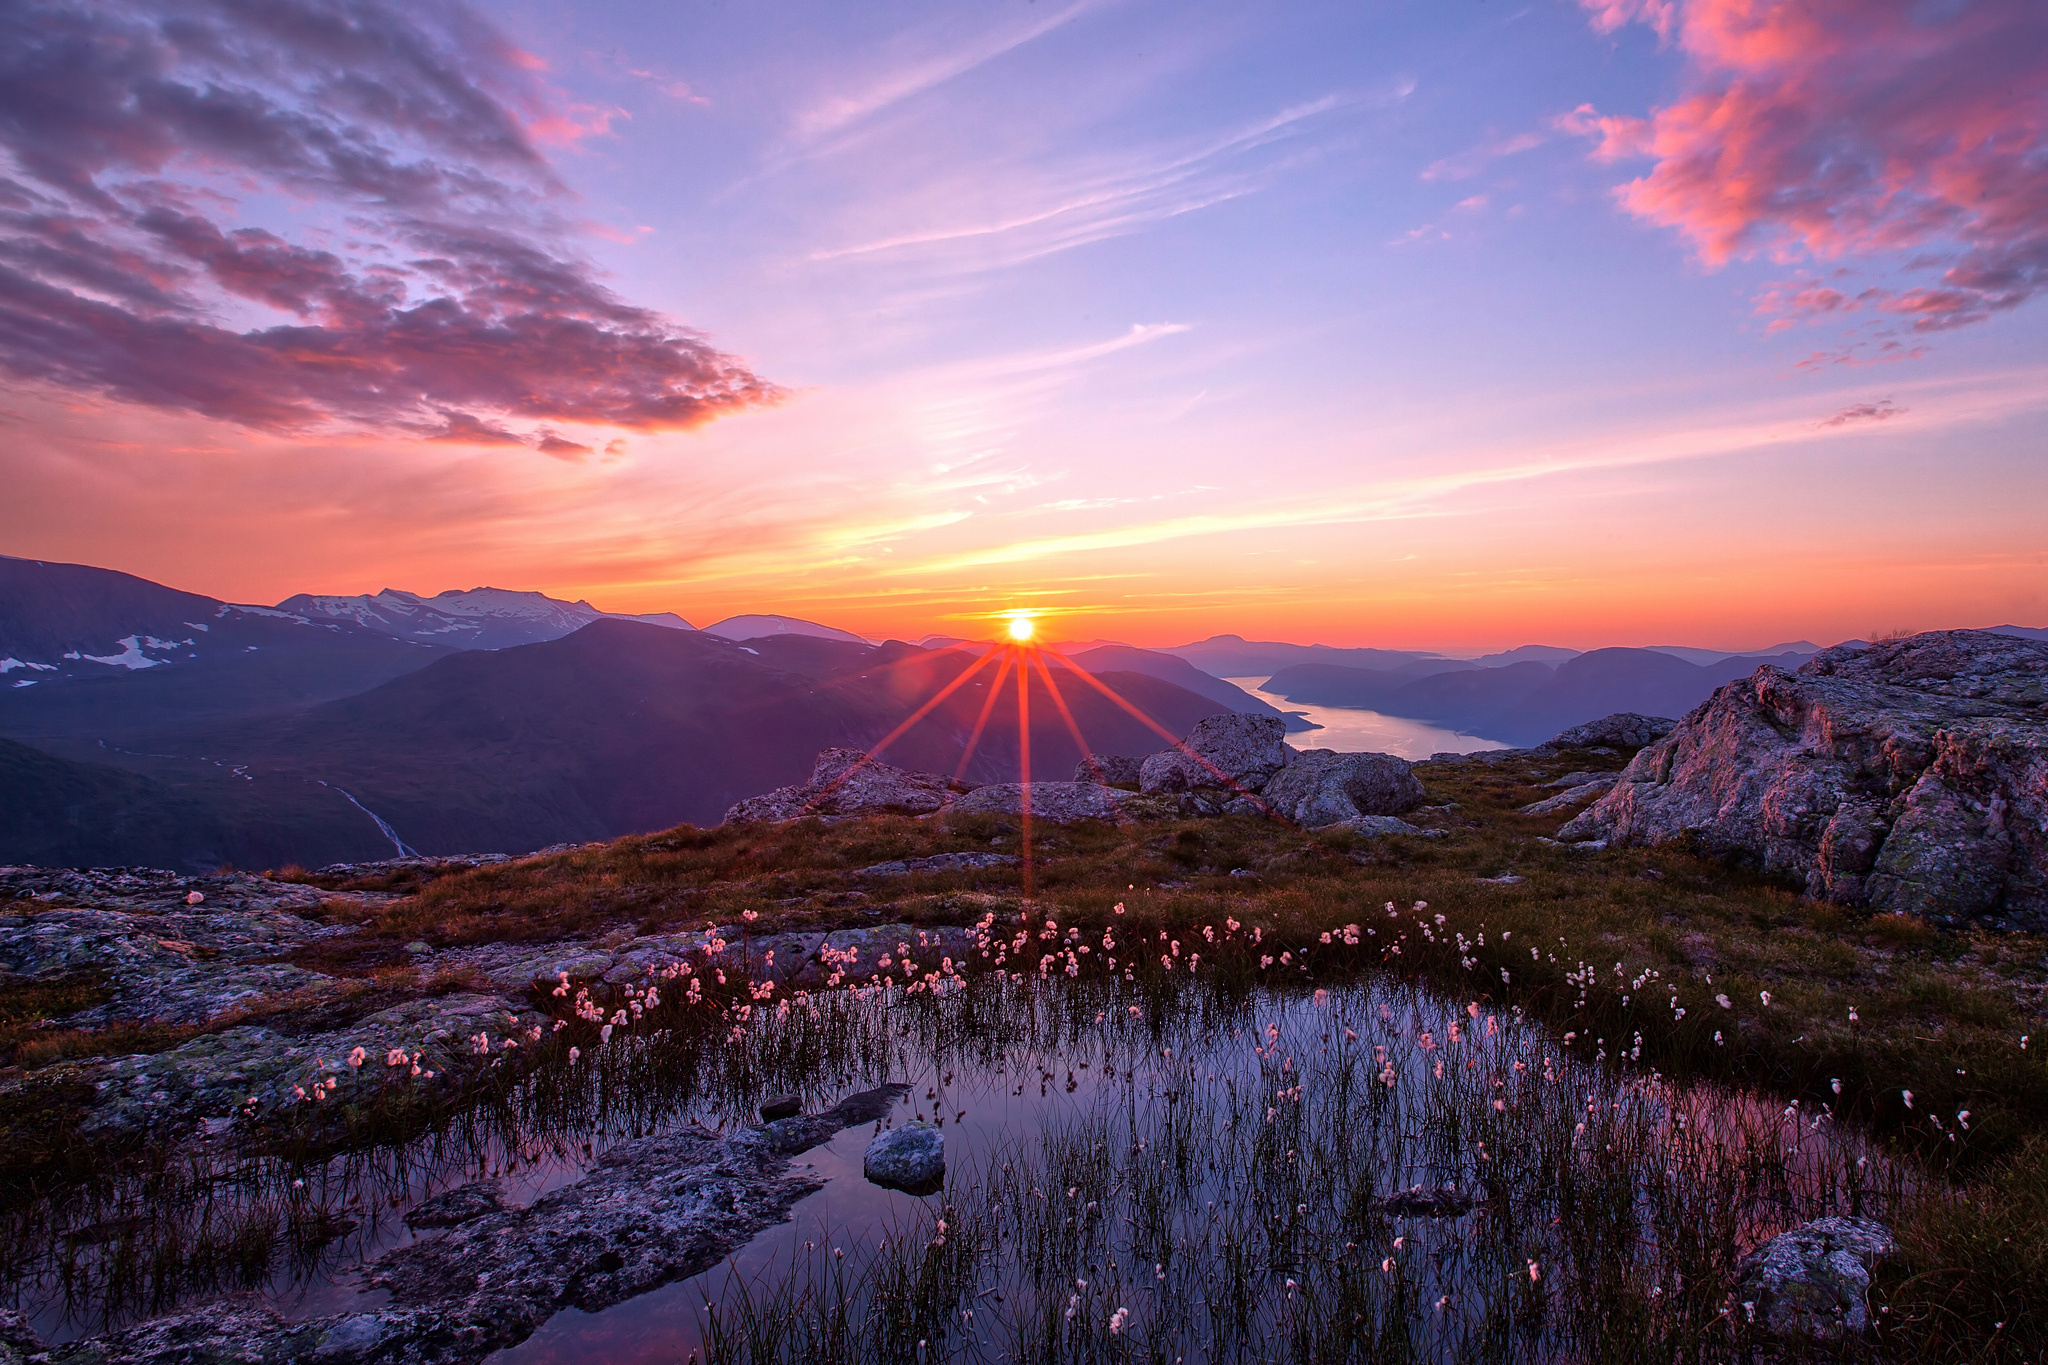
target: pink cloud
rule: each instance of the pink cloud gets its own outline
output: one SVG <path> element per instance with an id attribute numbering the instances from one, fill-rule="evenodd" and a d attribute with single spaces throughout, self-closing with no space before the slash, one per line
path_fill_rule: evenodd
<path id="1" fill-rule="evenodd" d="M 572 444 L 546 431 L 515 432 L 506 421 L 564 421 L 643 429 L 682 428 L 778 398 L 780 392 L 691 330 L 613 295 L 564 243 L 569 228 L 553 206 L 569 197 L 534 144 L 600 134 L 617 112 L 569 104 L 537 77 L 544 65 L 455 0 L 107 0 L 56 0 L 37 6 L 0 6 L 0 161 L 17 179 L 0 173 L 0 372 L 279 432 L 335 425 L 470 441 Z M 241 198 L 271 195 L 348 226 L 339 248 L 298 245 L 265 228 L 231 224 Z"/>
<path id="2" fill-rule="evenodd" d="M 1596 157 L 1654 157 L 1652 170 L 1618 190 L 1621 203 L 1637 216 L 1684 233 L 1709 266 L 1756 254 L 1833 259 L 1902 251 L 1928 252 L 1943 270 L 1938 285 L 1909 289 L 1875 305 L 1921 332 L 1967 324 L 2022 303 L 2048 281 L 2048 7 L 2035 0 L 1984 0 L 1938 8 L 1905 0 L 1580 0 L 1602 32 L 1636 21 L 1676 37 L 1688 60 L 1688 94 L 1644 119 L 1604 116 L 1586 105 L 1556 121 L 1562 129 L 1599 139 Z"/>

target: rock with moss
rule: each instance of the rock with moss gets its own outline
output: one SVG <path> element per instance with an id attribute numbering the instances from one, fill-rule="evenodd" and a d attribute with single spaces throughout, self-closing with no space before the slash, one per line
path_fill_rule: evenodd
<path id="1" fill-rule="evenodd" d="M 1240 792 L 1257 790 L 1291 761 L 1291 751 L 1284 742 L 1285 726 L 1281 717 L 1232 713 L 1207 717 L 1198 722 L 1180 746 L 1146 757 L 1140 769 L 1140 789 L 1147 794 L 1185 792 L 1211 787 Z"/>
<path id="2" fill-rule="evenodd" d="M 858 749 L 832 748 L 819 753 L 809 782 L 781 788 L 737 803 L 727 811 L 723 823 L 779 822 L 814 816 L 828 818 L 880 814 L 927 815 L 943 808 L 972 787 L 936 774 L 903 769 L 876 759 Z"/>
<path id="3" fill-rule="evenodd" d="M 1972 921 L 2014 929 L 2048 929 L 2048 643 L 1976 631 L 1939 631 L 1861 648 L 1828 649 L 1791 672 L 1770 665 L 1719 689 L 1667 736 L 1637 753 L 1612 791 L 1562 828 L 1559 838 L 1643 844 L 1680 839 L 1709 854 L 1738 856 L 1770 874 L 1796 879 L 1817 899 L 1914 914 L 1947 926 Z"/>
<path id="4" fill-rule="evenodd" d="M 1849 1217 L 1827 1217 L 1784 1232 L 1744 1258 L 1738 1266 L 1737 1292 L 1745 1317 L 1780 1338 L 1834 1340 L 1863 1333 L 1869 1326 L 1867 1295 L 1873 1266 L 1899 1250 L 1888 1228 L 1872 1220 Z"/>

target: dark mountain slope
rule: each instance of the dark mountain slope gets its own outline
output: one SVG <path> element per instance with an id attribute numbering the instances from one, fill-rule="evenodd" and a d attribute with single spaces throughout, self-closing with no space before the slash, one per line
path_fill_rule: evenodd
<path id="1" fill-rule="evenodd" d="M 1315 644 L 1306 646 L 1282 642 L 1253 642 L 1236 635 L 1218 635 L 1204 641 L 1157 651 L 1182 657 L 1201 670 L 1219 678 L 1266 676 L 1300 664 L 1331 664 L 1355 668 L 1387 669 L 1429 658 L 1448 669 L 1456 661 L 1435 659 L 1421 652 L 1359 648 L 1341 648 Z"/>
<path id="2" fill-rule="evenodd" d="M 602 620 L 561 640 L 497 651 L 461 652 L 369 691 L 290 716 L 153 736 L 147 753 L 109 755 L 217 811 L 239 863 L 320 862 L 393 853 L 368 811 L 420 852 L 509 851 L 718 820 L 734 800 L 806 778 L 819 749 L 875 744 L 978 659 L 961 651 L 928 651 L 896 642 L 875 647 L 792 635 L 734 643 L 699 633 Z M 890 762 L 954 772 L 997 674 L 992 661 L 886 750 Z M 1090 750 L 1149 753 L 1166 742 L 1071 674 L 1054 674 Z M 1159 680 L 1135 674 L 1106 674 L 1101 681 L 1177 735 L 1224 707 Z M 973 781 L 1012 780 L 1019 774 L 1017 684 L 1014 671 L 1003 683 L 966 776 Z M 1035 669 L 1027 693 L 1034 776 L 1065 779 L 1082 754 Z"/>
<path id="3" fill-rule="evenodd" d="M 146 777 L 97 764 L 71 762 L 12 741 L 0 740 L 0 863 L 75 866 L 127 864 L 154 866 L 194 872 L 212 871 L 225 860 L 227 844 L 217 820 L 198 802 Z"/>
<path id="4" fill-rule="evenodd" d="M 1064 656 L 1075 665 L 1097 674 L 1111 671 L 1143 674 L 1164 680 L 1237 713 L 1280 716 L 1291 733 L 1316 728 L 1298 715 L 1282 711 L 1232 683 L 1205 672 L 1176 655 L 1126 646 L 1104 645 Z M 1060 656 L 1048 655 L 1048 662 L 1058 665 Z"/>
<path id="5" fill-rule="evenodd" d="M 1796 668 L 1803 656 L 1783 655 L 1769 658 L 1734 656 L 1702 667 L 1654 650 L 1612 648 L 1591 651 L 1559 664 L 1554 678 L 1517 704 L 1479 722 L 1479 732 L 1515 744 L 1535 744 L 1567 728 L 1618 711 L 1655 716 L 1682 717 L 1724 683 L 1747 676 L 1764 663 Z"/>

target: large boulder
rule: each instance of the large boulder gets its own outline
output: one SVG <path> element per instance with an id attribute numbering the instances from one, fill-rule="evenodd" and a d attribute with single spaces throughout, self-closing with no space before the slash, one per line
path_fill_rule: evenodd
<path id="1" fill-rule="evenodd" d="M 1140 771 L 1140 790 L 1148 794 L 1181 792 L 1204 788 L 1257 790 L 1291 761 L 1281 717 L 1244 714 L 1221 714 L 1199 720 L 1182 745 L 1145 758 Z"/>
<path id="2" fill-rule="evenodd" d="M 1320 749 L 1295 752 L 1292 762 L 1272 776 L 1261 789 L 1259 799 L 1274 814 L 1306 827 L 1319 827 L 1371 816 L 1393 816 L 1416 808 L 1424 798 L 1424 789 L 1406 761 L 1384 753 L 1343 753 Z"/>
<path id="3" fill-rule="evenodd" d="M 1828 649 L 1791 672 L 1769 665 L 1718 690 L 1665 738 L 1637 753 L 1612 791 L 1561 829 L 1559 838 L 1644 844 L 1684 838 L 1708 853 L 1742 855 L 1772 873 L 1798 878 L 1815 898 L 1917 914 L 1942 924 L 1976 919 L 2013 928 L 2048 929 L 2048 643 L 1975 631 L 1943 631 L 1875 645 Z"/>
<path id="4" fill-rule="evenodd" d="M 1661 738 L 1676 728 L 1678 721 L 1669 718 L 1646 716 L 1631 712 L 1620 712 L 1565 730 L 1539 747 L 1550 749 L 1605 747 L 1638 749 Z"/>
<path id="5" fill-rule="evenodd" d="M 1088 782 L 1035 782 L 1028 785 L 1032 817 L 1050 823 L 1067 823 L 1087 819 L 1115 822 L 1130 819 L 1125 806 L 1138 800 L 1133 794 Z M 1023 814 L 1026 786 L 1014 782 L 985 785 L 951 803 L 950 812 L 963 814 L 979 812 L 1008 815 Z"/>
<path id="6" fill-rule="evenodd" d="M 727 811 L 723 822 L 733 824 L 761 821 L 784 821 L 811 816 L 834 817 L 874 814 L 926 815 L 943 807 L 971 788 L 940 775 L 903 769 L 877 760 L 858 749 L 830 748 L 819 753 L 810 782 L 781 788 L 740 801 Z"/>
<path id="7" fill-rule="evenodd" d="M 1871 1267 L 1899 1250 L 1888 1228 L 1871 1220 L 1849 1217 L 1830 1217 L 1810 1222 L 1779 1235 L 1744 1258 L 1738 1265 L 1738 1294 L 1746 1317 L 1781 1337 L 1832 1339 L 1861 1333 L 1869 1327 L 1867 1299 Z"/>

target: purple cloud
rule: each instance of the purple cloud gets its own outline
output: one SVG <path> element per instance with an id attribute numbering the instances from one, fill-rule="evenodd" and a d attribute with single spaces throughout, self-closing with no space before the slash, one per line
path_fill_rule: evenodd
<path id="1" fill-rule="evenodd" d="M 67 388 L 200 413 L 264 430 L 298 430 L 334 423 L 450 439 L 575 444 L 504 423 L 566 421 L 645 429 L 680 428 L 778 398 L 778 391 L 697 333 L 615 296 L 563 244 L 569 232 L 551 207 L 567 197 L 532 140 L 580 124 L 533 75 L 537 65 L 480 16 L 450 0 L 164 0 L 146 6 L 111 0 L 32 0 L 0 11 L 0 369 Z M 330 215 L 350 245 L 295 242 L 237 213 L 280 195 Z"/>

